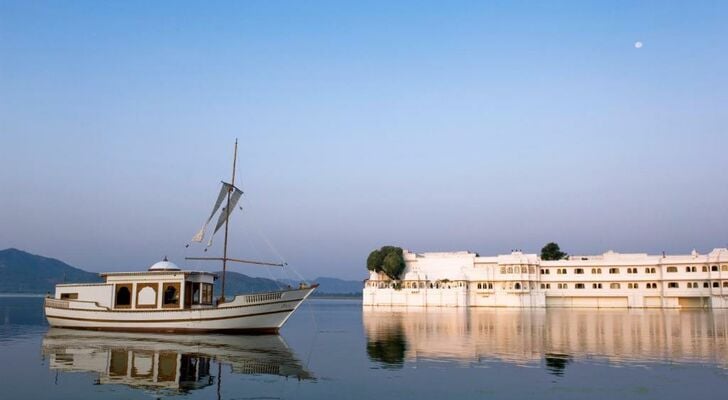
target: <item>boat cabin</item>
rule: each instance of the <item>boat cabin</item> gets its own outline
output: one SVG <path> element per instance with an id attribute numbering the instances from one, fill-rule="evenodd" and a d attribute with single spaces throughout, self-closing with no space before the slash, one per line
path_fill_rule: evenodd
<path id="1" fill-rule="evenodd" d="M 165 259 L 151 266 L 148 271 L 134 272 L 112 272 L 99 274 L 106 280 L 102 283 L 78 284 L 62 284 L 56 285 L 54 298 L 61 300 L 73 300 L 79 302 L 96 303 L 100 306 L 113 310 L 137 310 L 142 311 L 209 308 L 213 307 L 213 287 L 216 275 L 208 272 L 192 271 L 183 271 L 173 263 Z"/>

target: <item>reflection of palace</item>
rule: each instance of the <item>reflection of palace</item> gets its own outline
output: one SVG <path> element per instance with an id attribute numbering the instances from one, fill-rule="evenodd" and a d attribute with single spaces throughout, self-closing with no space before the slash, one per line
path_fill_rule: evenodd
<path id="1" fill-rule="evenodd" d="M 470 363 L 492 360 L 521 364 L 545 362 L 547 368 L 556 373 L 572 360 L 587 357 L 601 358 L 614 362 L 645 362 L 660 360 L 679 362 L 708 362 L 728 368 L 728 311 L 629 310 L 543 309 L 527 310 L 475 308 L 464 309 L 442 308 L 429 309 L 393 307 L 374 307 L 364 306 L 363 321 L 368 343 L 367 350 L 371 359 L 389 367 L 396 366 L 406 361 L 427 360 L 448 360 Z"/>
<path id="2" fill-rule="evenodd" d="M 120 384 L 155 391 L 186 392 L 212 385 L 218 372 L 210 369 L 213 362 L 230 366 L 234 374 L 258 374 L 275 375 L 300 379 L 310 379 L 311 375 L 305 370 L 279 335 L 247 336 L 207 335 L 148 335 L 81 331 L 52 328 L 44 337 L 42 345 L 43 352 L 49 359 L 49 368 L 62 371 L 94 372 L 99 374 L 98 384 Z"/>
<path id="3" fill-rule="evenodd" d="M 551 261 L 541 260 L 538 255 L 514 251 L 510 254 L 486 257 L 470 252 L 432 253 L 418 253 L 404 252 L 405 268 L 400 281 L 395 282 L 382 273 L 371 272 L 363 290 L 363 304 L 368 305 L 405 306 L 488 307 L 583 307 L 606 308 L 728 308 L 728 248 L 718 248 L 707 254 L 669 255 L 623 254 L 610 251 L 600 255 L 584 256 L 573 256 L 565 260 Z"/>

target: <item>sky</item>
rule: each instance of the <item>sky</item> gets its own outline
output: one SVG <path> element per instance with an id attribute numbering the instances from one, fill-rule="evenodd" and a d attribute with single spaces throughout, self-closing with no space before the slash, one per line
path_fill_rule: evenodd
<path id="1" fill-rule="evenodd" d="M 0 248 L 13 247 L 56 258 L 91 271 L 141 270 L 165 256 L 188 269 L 218 270 L 219 264 L 185 262 L 184 256 L 220 254 L 221 235 L 206 254 L 199 245 L 184 248 L 210 212 L 221 181 L 230 179 L 234 139 L 240 140 L 236 182 L 246 192 L 242 210 L 230 218 L 231 256 L 289 262 L 285 274 L 364 279 L 366 257 L 372 249 L 391 243 L 417 252 L 469 250 L 485 255 L 505 254 L 514 249 L 537 253 L 546 242 L 555 241 L 569 254 L 598 254 L 609 251 L 680 254 L 728 245 L 728 1 L 531 2 L 325 1 L 166 2 L 46 2 L 1 0 L 0 5 Z M 235 264 L 233 271 L 263 276 L 280 272 Z"/>

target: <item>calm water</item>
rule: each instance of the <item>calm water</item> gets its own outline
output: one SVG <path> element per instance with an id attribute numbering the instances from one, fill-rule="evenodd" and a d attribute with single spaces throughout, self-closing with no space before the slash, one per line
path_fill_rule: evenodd
<path id="1" fill-rule="evenodd" d="M 684 399 L 688 398 L 721 399 L 728 397 L 728 313 L 722 311 L 528 310 L 495 309 L 441 310 L 363 309 L 360 302 L 343 300 L 313 300 L 298 311 L 278 336 L 108 334 L 48 328 L 43 318 L 40 298 L 0 297 L 0 385 L 3 398 L 189 398 L 193 399 L 362 398 L 533 398 L 576 399 L 593 398 Z"/>

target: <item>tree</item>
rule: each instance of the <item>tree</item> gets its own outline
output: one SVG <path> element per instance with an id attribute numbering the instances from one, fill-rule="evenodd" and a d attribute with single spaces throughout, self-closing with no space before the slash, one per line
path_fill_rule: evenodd
<path id="1" fill-rule="evenodd" d="M 404 271 L 405 267 L 405 263 L 400 248 L 400 252 L 393 251 L 388 253 L 385 257 L 383 262 L 382 271 L 386 274 L 391 278 L 395 280 L 399 279 L 400 275 Z"/>
<path id="2" fill-rule="evenodd" d="M 541 250 L 541 256 L 540 256 L 542 260 L 560 260 L 565 258 L 568 256 L 567 253 L 561 251 L 559 245 L 554 242 L 550 242 L 544 246 Z"/>
<path id="3" fill-rule="evenodd" d="M 403 251 L 401 248 L 393 246 L 384 246 L 378 250 L 373 250 L 369 255 L 367 259 L 367 269 L 378 273 L 382 272 L 393 280 L 398 280 L 405 268 L 405 264 L 403 256 Z"/>
<path id="4" fill-rule="evenodd" d="M 367 259 L 367 269 L 371 271 L 378 272 L 382 272 L 382 266 L 384 258 L 382 252 L 379 250 L 375 250 L 370 253 Z"/>

